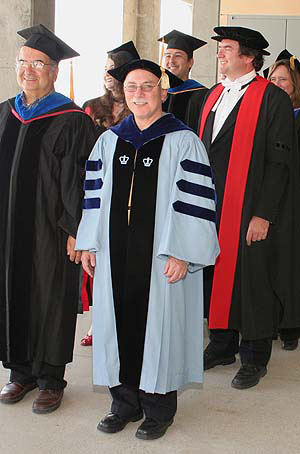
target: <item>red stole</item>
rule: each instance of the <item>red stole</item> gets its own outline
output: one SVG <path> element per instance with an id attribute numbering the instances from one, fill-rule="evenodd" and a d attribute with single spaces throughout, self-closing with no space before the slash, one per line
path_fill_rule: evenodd
<path id="1" fill-rule="evenodd" d="M 250 84 L 243 97 L 239 110 L 235 126 L 226 180 L 219 233 L 219 240 L 221 252 L 216 262 L 211 296 L 209 320 L 209 329 L 227 329 L 228 327 L 231 303 L 240 238 L 240 229 L 245 190 L 247 181 L 257 123 L 264 94 L 269 82 L 260 76 L 256 76 L 256 81 Z M 200 139 L 202 137 L 208 115 L 212 108 L 223 91 L 222 85 L 218 85 L 209 96 L 203 110 L 200 127 Z"/>

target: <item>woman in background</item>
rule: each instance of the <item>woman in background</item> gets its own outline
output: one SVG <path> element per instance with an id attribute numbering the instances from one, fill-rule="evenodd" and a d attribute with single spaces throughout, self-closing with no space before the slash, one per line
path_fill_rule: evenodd
<path id="1" fill-rule="evenodd" d="M 295 125 L 298 144 L 297 144 L 299 152 L 299 160 L 300 158 L 300 64 L 296 57 L 291 54 L 286 50 L 285 50 L 280 53 L 272 67 L 269 68 L 268 79 L 277 86 L 285 91 L 290 97 L 294 110 Z M 295 350 L 298 346 L 300 334 L 300 328 L 285 328 L 279 330 L 280 338 L 282 341 L 282 348 L 285 350 Z"/>
<path id="2" fill-rule="evenodd" d="M 104 79 L 105 94 L 99 97 L 90 100 L 84 103 L 83 108 L 92 118 L 97 128 L 98 136 L 102 134 L 108 128 L 119 123 L 130 113 L 125 102 L 122 83 L 113 78 L 107 71 L 118 67 L 129 62 L 140 58 L 138 53 L 132 41 L 130 41 L 108 52 L 107 61 L 105 66 Z"/>
<path id="3" fill-rule="evenodd" d="M 270 69 L 269 72 L 268 79 L 273 83 L 285 91 L 290 97 L 294 109 L 294 113 L 298 142 L 299 154 L 300 152 L 300 64 L 298 60 L 287 51 L 283 51 L 280 55 L 280 59 L 278 59 Z"/>

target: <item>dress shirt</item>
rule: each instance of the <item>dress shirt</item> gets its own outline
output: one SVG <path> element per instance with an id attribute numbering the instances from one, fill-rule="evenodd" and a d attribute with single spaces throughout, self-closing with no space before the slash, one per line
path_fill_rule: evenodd
<path id="1" fill-rule="evenodd" d="M 212 137 L 212 143 L 223 126 L 223 125 L 229 115 L 239 100 L 243 95 L 247 89 L 251 81 L 255 78 L 256 74 L 255 70 L 252 71 L 232 81 L 226 77 L 227 78 L 220 83 L 225 87 L 221 95 L 212 109 L 215 114 Z"/>

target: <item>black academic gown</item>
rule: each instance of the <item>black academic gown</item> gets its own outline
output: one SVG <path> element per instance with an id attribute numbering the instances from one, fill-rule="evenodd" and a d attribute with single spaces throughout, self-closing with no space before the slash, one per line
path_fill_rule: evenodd
<path id="1" fill-rule="evenodd" d="M 62 365 L 72 360 L 79 287 L 79 267 L 69 261 L 66 251 L 66 242 L 69 235 L 76 237 L 77 228 L 81 217 L 82 184 L 84 164 L 90 152 L 95 140 L 94 126 L 90 118 L 82 112 L 69 112 L 23 123 L 11 113 L 11 107 L 15 105 L 13 99 L 0 104 L 0 307 L 0 360 L 9 362 L 40 361 L 55 365 Z M 80 109 L 73 103 L 68 103 L 46 114 L 72 109 Z"/>
<path id="2" fill-rule="evenodd" d="M 295 119 L 295 125 L 297 141 L 298 145 L 299 159 L 300 161 L 300 112 Z"/>
<path id="3" fill-rule="evenodd" d="M 271 83 L 267 88 L 263 98 L 257 125 L 246 187 L 241 221 L 240 240 L 228 328 L 239 330 L 244 339 L 250 340 L 271 337 L 280 322 L 281 327 L 300 327 L 299 232 L 300 219 L 299 215 L 300 199 L 299 176 L 297 170 L 299 166 L 299 158 L 295 145 L 295 135 L 292 106 L 289 97 L 280 89 Z M 211 141 L 214 113 L 209 114 L 203 136 L 203 141 L 207 149 L 215 181 L 217 196 L 217 226 L 219 227 L 228 166 L 235 123 L 240 105 L 241 99 L 228 117 L 212 144 Z M 266 240 L 246 245 L 246 234 L 252 216 L 258 216 L 271 222 Z M 205 290 L 206 309 L 209 305 L 213 273 L 211 269 L 205 272 Z"/>
<path id="4" fill-rule="evenodd" d="M 175 116 L 177 118 L 186 124 L 192 129 L 196 132 L 198 131 L 198 123 L 202 105 L 206 94 L 208 90 L 206 87 L 201 87 L 199 88 L 181 92 L 173 93 L 169 93 L 167 98 L 163 105 L 163 111 L 166 112 L 173 113 Z"/>
<path id="5" fill-rule="evenodd" d="M 82 109 L 88 113 L 90 116 L 90 112 L 87 111 L 88 107 L 90 109 L 92 113 L 94 112 L 96 108 L 98 103 L 101 103 L 102 96 L 100 97 L 94 98 L 85 102 L 82 107 Z M 107 128 L 101 124 L 97 123 L 95 126 L 96 134 L 96 138 L 99 138 L 101 134 L 107 130 Z"/>

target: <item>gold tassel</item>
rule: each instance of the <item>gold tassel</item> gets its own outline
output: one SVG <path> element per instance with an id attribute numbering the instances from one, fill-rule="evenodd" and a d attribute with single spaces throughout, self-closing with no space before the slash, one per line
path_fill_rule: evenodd
<path id="1" fill-rule="evenodd" d="M 170 88 L 169 77 L 166 73 L 165 70 L 162 65 L 164 53 L 164 43 L 165 45 L 164 36 L 162 39 L 162 49 L 160 59 L 161 78 L 160 79 L 161 88 L 164 89 L 168 89 Z"/>
<path id="2" fill-rule="evenodd" d="M 74 101 L 75 98 L 74 93 L 74 83 L 73 70 L 72 59 L 70 62 L 70 96 L 69 96 L 72 101 Z"/>
<path id="3" fill-rule="evenodd" d="M 161 56 L 160 57 L 160 67 L 162 67 L 163 58 L 164 54 L 164 43 L 165 45 L 164 36 L 162 39 L 162 40 Z"/>
<path id="4" fill-rule="evenodd" d="M 290 56 L 290 67 L 293 72 L 295 69 L 295 64 L 296 56 L 292 56 L 291 58 Z"/>
<path id="5" fill-rule="evenodd" d="M 162 90 L 163 89 L 169 89 L 170 87 L 169 77 L 166 73 L 164 68 L 162 66 L 161 69 L 161 76 L 160 81 Z"/>

